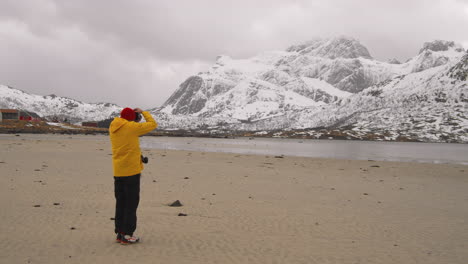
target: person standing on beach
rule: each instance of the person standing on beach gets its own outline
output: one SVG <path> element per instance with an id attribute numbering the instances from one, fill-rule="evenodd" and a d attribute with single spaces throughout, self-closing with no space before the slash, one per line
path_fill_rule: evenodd
<path id="1" fill-rule="evenodd" d="M 109 130 L 112 147 L 112 155 L 114 178 L 114 189 L 116 201 L 115 218 L 115 232 L 117 235 L 116 241 L 122 244 L 130 244 L 139 242 L 139 238 L 133 235 L 136 229 L 137 223 L 137 219 L 136 212 L 139 204 L 140 182 L 141 171 L 143 170 L 142 156 L 139 144 L 139 137 L 155 129 L 158 125 L 149 112 L 143 111 L 139 108 L 134 109 L 128 108 L 124 108 L 121 112 L 120 117 L 117 117 L 111 122 Z M 138 114 L 142 114 L 146 122 L 140 123 L 134 122 Z"/>

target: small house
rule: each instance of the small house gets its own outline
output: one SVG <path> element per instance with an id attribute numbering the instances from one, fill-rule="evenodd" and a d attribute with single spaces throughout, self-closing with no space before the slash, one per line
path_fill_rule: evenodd
<path id="1" fill-rule="evenodd" d="M 14 109 L 0 109 L 0 122 L 2 122 L 4 120 L 19 120 L 19 111 Z"/>

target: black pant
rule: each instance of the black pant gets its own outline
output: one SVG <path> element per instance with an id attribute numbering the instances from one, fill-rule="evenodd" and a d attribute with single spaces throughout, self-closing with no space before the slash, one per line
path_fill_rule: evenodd
<path id="1" fill-rule="evenodd" d="M 138 206 L 139 202 L 140 184 L 140 174 L 135 175 L 123 177 L 114 177 L 114 187 L 116 201 L 115 220 L 115 233 L 123 233 L 127 235 L 133 235 L 133 233 L 136 229 L 137 223 L 137 218 L 136 213 Z"/>

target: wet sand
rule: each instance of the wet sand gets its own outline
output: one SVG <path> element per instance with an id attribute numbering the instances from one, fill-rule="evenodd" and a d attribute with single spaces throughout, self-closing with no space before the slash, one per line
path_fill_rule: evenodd
<path id="1" fill-rule="evenodd" d="M 139 245 L 122 246 L 116 243 L 113 228 L 114 203 L 110 143 L 106 136 L 0 135 L 0 210 L 1 224 L 0 258 L 2 263 L 342 263 L 466 263 L 468 253 L 468 166 L 460 165 L 338 160 L 294 157 L 160 150 L 144 150 L 150 161 L 143 172 L 137 234 L 143 238 Z M 180 200 L 183 207 L 168 207 L 174 200 Z"/>

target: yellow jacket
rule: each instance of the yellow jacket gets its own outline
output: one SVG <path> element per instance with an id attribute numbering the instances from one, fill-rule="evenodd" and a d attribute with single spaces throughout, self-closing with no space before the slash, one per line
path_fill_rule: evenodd
<path id="1" fill-rule="evenodd" d="M 156 122 L 149 112 L 145 111 L 141 113 L 147 122 L 139 123 L 131 121 L 118 117 L 117 117 L 111 122 L 109 130 L 112 147 L 112 155 L 114 176 L 119 177 L 130 176 L 138 174 L 143 170 L 143 164 L 141 160 L 141 152 L 139 142 L 139 137 L 155 129 L 158 126 Z"/>

